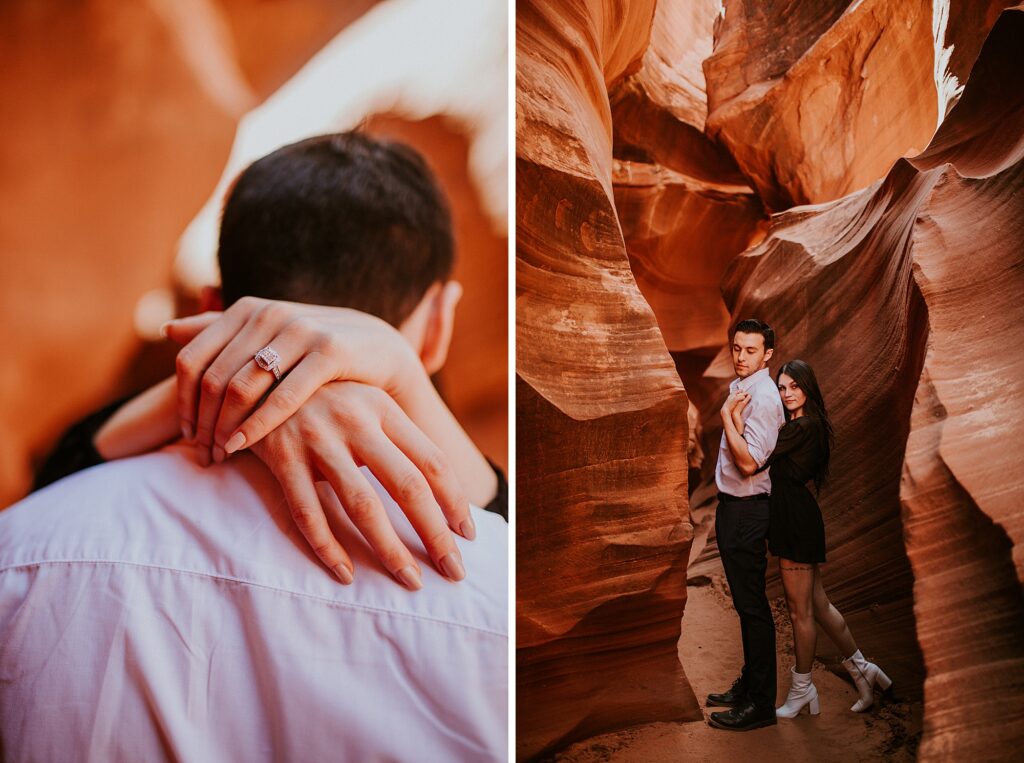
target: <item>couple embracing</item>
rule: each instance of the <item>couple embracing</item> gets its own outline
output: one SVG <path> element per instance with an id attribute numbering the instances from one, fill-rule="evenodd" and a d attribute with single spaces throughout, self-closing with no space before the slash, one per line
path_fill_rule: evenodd
<path id="1" fill-rule="evenodd" d="M 716 532 L 720 553 L 733 602 L 740 619 L 744 661 L 741 673 L 727 692 L 709 694 L 706 704 L 732 708 L 710 714 L 709 724 L 726 730 L 747 730 L 775 724 L 777 718 L 792 718 L 806 709 L 812 714 L 820 713 L 818 693 L 810 679 L 818 624 L 838 647 L 861 696 L 850 710 L 861 712 L 872 706 L 874 683 L 886 690 L 892 683 L 886 674 L 862 656 L 841 613 L 831 604 L 822 585 L 819 565 L 826 561 L 823 517 L 808 481 L 819 491 L 827 476 L 833 433 L 819 386 L 810 365 L 798 358 L 782 364 L 773 382 L 767 365 L 774 352 L 775 332 L 760 320 L 748 319 L 737 324 L 730 344 L 736 377 L 730 384 L 730 395 L 721 410 L 724 429 L 716 469 L 718 496 Z M 767 547 L 777 559 L 794 634 L 795 665 L 791 670 L 791 685 L 785 703 L 776 709 L 776 644 L 774 622 L 766 594 Z"/>

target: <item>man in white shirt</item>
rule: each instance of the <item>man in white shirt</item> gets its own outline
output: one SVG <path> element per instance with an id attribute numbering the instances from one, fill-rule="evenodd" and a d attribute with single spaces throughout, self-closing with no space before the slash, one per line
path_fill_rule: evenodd
<path id="1" fill-rule="evenodd" d="M 396 584 L 346 517 L 325 482 L 318 485 L 335 530 L 361 572 L 356 584 L 344 587 L 324 571 L 292 521 L 276 479 L 256 457 L 245 452 L 212 469 L 199 467 L 192 447 L 174 445 L 152 454 L 108 463 L 76 474 L 34 494 L 0 514 L 0 751 L 7 760 L 240 760 L 504 760 L 507 749 L 507 527 L 502 517 L 473 507 L 476 540 L 457 539 L 469 575 L 455 584 L 424 563 L 423 590 L 413 593 Z M 374 479 L 373 484 L 403 542 L 426 558 L 407 519 Z"/>
<path id="2" fill-rule="evenodd" d="M 775 447 L 779 430 L 785 422 L 784 411 L 776 385 L 771 378 L 767 365 L 774 348 L 774 331 L 760 320 L 746 319 L 737 324 L 733 334 L 731 350 L 737 378 L 730 383 L 730 397 L 723 409 L 723 420 L 730 417 L 732 406 L 742 401 L 743 433 L 727 426 L 723 432 L 716 470 L 719 503 L 716 515 L 716 535 L 721 557 L 735 608 L 740 618 L 744 663 L 740 676 L 727 692 L 709 694 L 706 704 L 731 707 L 731 711 L 710 713 L 711 726 L 731 730 L 745 730 L 775 724 L 776 666 L 774 623 L 766 594 L 767 540 L 771 483 L 767 471 L 759 471 Z"/>
<path id="3" fill-rule="evenodd" d="M 423 534 L 369 471 L 353 468 L 418 573 L 410 583 L 385 562 L 366 527 L 367 514 L 353 511 L 354 525 L 332 486 L 311 470 L 309 488 L 333 537 L 351 558 L 348 578 L 334 576 L 289 506 L 289 483 L 276 477 L 284 462 L 301 465 L 317 447 L 340 460 L 373 445 L 371 429 L 352 425 L 342 445 L 327 436 L 334 420 L 319 411 L 337 412 L 337 387 L 358 383 L 336 380 L 323 385 L 288 421 L 252 447 L 208 468 L 208 450 L 184 444 L 94 467 L 61 480 L 0 513 L 0 760 L 504 760 L 507 753 L 507 524 L 498 514 L 470 508 L 472 532 L 449 534 L 460 575 L 430 557 Z M 447 204 L 423 160 L 406 147 L 352 132 L 286 146 L 252 165 L 235 184 L 222 223 L 219 256 L 228 303 L 252 296 L 362 309 L 401 329 L 430 308 L 449 325 L 455 302 L 435 299 L 450 271 L 453 253 Z M 430 343 L 412 329 L 402 334 L 424 366 L 443 364 L 449 331 Z M 261 447 L 279 436 L 307 451 Z M 443 442 L 461 442 L 465 432 L 435 444 L 445 455 L 455 458 Z M 171 398 L 170 432 L 179 429 Z"/>

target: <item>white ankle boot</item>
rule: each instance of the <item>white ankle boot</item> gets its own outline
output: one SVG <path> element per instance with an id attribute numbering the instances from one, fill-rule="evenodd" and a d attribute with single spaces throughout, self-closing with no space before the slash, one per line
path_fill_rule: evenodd
<path id="1" fill-rule="evenodd" d="M 793 718 L 807 708 L 812 715 L 820 714 L 820 705 L 816 689 L 811 680 L 811 673 L 796 673 L 795 668 L 791 668 L 791 684 L 786 701 L 783 705 L 776 709 L 776 718 Z"/>
<path id="2" fill-rule="evenodd" d="M 844 664 L 854 681 L 861 698 L 850 708 L 854 712 L 863 712 L 872 706 L 874 700 L 873 685 L 877 683 L 883 691 L 889 688 L 892 682 L 886 674 L 876 665 L 866 660 L 859 649 L 852 656 L 843 660 Z"/>

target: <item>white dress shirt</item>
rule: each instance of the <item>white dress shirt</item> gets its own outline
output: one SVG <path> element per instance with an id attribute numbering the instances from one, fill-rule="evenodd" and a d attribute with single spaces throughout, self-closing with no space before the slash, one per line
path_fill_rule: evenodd
<path id="1" fill-rule="evenodd" d="M 784 410 L 776 383 L 772 379 L 767 367 L 744 378 L 734 379 L 730 384 L 730 395 L 740 389 L 747 392 L 752 396 L 742 412 L 744 423 L 744 438 L 751 456 L 761 468 L 775 447 L 779 431 L 785 422 Z M 767 470 L 751 476 L 746 476 L 736 467 L 723 430 L 715 477 L 718 490 L 729 495 L 743 497 L 761 494 L 771 494 L 771 481 Z"/>
<path id="2" fill-rule="evenodd" d="M 477 540 L 458 539 L 468 577 L 456 584 L 437 574 L 405 517 L 371 476 L 401 537 L 421 563 L 424 588 L 416 593 L 402 588 L 386 572 L 344 515 L 326 484 L 317 485 L 336 532 L 356 565 L 354 585 L 344 586 L 318 562 L 294 526 L 273 475 L 247 452 L 204 470 L 191 460 L 191 449 L 173 445 L 163 451 L 86 470 L 39 491 L 0 514 L 0 752 L 9 761 L 379 761 L 505 760 L 507 756 L 507 526 L 499 516 L 473 508 Z"/>

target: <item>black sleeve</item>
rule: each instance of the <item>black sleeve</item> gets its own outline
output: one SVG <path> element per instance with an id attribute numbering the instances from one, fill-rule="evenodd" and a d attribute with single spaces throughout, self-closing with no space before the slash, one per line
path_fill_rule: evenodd
<path id="1" fill-rule="evenodd" d="M 775 448 L 761 467 L 755 473 L 759 473 L 768 468 L 780 457 L 800 447 L 804 442 L 809 429 L 805 416 L 798 419 L 794 419 L 785 423 L 779 432 Z"/>
<path id="2" fill-rule="evenodd" d="M 37 471 L 32 490 L 37 490 L 76 472 L 106 462 L 93 446 L 93 439 L 96 433 L 106 422 L 131 397 L 129 396 L 114 401 L 103 408 L 87 416 L 70 427 L 62 436 L 55 447 Z"/>
<path id="3" fill-rule="evenodd" d="M 500 515 L 507 523 L 508 519 L 508 483 L 505 475 L 501 468 L 489 459 L 486 460 L 494 471 L 497 478 L 497 494 L 486 506 L 482 507 L 485 510 Z"/>

